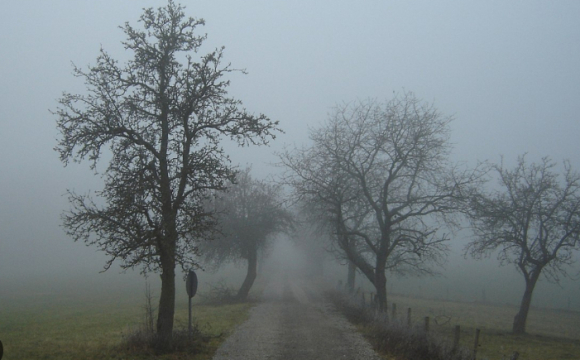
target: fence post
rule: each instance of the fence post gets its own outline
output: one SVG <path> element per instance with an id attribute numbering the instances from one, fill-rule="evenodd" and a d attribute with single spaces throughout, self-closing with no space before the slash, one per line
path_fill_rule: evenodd
<path id="1" fill-rule="evenodd" d="M 475 340 L 474 345 L 473 356 L 473 360 L 476 360 L 476 357 L 477 349 L 479 345 L 479 343 L 480 329 L 476 329 Z"/>
<path id="2" fill-rule="evenodd" d="M 429 320 L 430 320 L 428 316 L 426 317 L 425 318 L 425 333 L 428 333 L 429 331 Z"/>
<path id="3" fill-rule="evenodd" d="M 407 313 L 407 325 L 410 329 L 411 325 L 411 309 L 409 306 Z"/>
<path id="4" fill-rule="evenodd" d="M 455 329 L 453 345 L 452 352 L 454 353 L 457 351 L 459 343 L 460 337 L 460 325 L 456 325 Z"/>

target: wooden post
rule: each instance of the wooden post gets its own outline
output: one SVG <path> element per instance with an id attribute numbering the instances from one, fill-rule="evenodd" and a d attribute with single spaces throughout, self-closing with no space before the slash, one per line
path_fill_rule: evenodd
<path id="1" fill-rule="evenodd" d="M 425 333 L 428 333 L 429 331 L 429 320 L 430 320 L 428 316 L 426 317 L 425 318 Z"/>
<path id="2" fill-rule="evenodd" d="M 362 304 L 364 308 L 366 305 L 365 293 L 364 292 L 360 293 L 362 294 Z"/>
<path id="3" fill-rule="evenodd" d="M 407 315 L 407 326 L 410 327 L 411 327 L 411 312 L 412 312 L 411 308 L 408 308 Z"/>
<path id="4" fill-rule="evenodd" d="M 452 352 L 454 353 L 457 351 L 459 343 L 460 337 L 460 325 L 456 325 L 455 329 L 453 345 Z"/>
<path id="5" fill-rule="evenodd" d="M 396 318 L 396 303 L 393 303 L 392 306 L 392 315 L 391 315 L 393 322 Z"/>
<path id="6" fill-rule="evenodd" d="M 476 329 L 475 339 L 474 344 L 473 356 L 473 360 L 476 360 L 476 357 L 477 349 L 479 345 L 479 343 L 480 329 Z"/>

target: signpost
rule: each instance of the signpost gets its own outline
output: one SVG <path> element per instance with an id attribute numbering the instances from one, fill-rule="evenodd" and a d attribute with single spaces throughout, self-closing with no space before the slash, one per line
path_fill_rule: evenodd
<path id="1" fill-rule="evenodd" d="M 193 270 L 189 270 L 189 272 L 186 281 L 186 288 L 187 294 L 189 298 L 189 321 L 188 334 L 191 339 L 192 329 L 191 303 L 194 295 L 195 297 L 196 291 L 197 293 L 198 281 L 197 276 Z"/>

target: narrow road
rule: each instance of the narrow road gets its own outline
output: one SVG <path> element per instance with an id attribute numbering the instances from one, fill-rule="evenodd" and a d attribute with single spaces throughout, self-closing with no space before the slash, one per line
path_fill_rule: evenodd
<path id="1" fill-rule="evenodd" d="M 329 303 L 325 301 L 315 287 L 306 282 L 286 281 L 271 282 L 264 293 L 264 301 L 252 309 L 248 320 L 237 328 L 235 332 L 225 341 L 215 355 L 213 360 L 227 360 L 250 359 L 254 360 L 271 359 L 289 360 L 296 359 L 304 360 L 313 359 L 319 360 L 350 359 L 355 360 L 380 359 L 368 343 L 344 317 Z"/>

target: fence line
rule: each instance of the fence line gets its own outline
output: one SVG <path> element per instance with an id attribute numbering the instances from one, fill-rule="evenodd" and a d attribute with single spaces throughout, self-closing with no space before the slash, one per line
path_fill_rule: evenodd
<path id="1" fill-rule="evenodd" d="M 373 292 L 369 292 L 368 303 L 366 299 L 365 292 L 358 289 L 355 294 L 356 297 L 360 292 L 361 296 L 361 302 L 363 307 L 368 307 L 378 312 L 377 296 Z M 458 352 L 461 332 L 461 325 L 456 325 L 454 329 L 452 348 L 452 352 Z M 480 337 L 481 329 L 477 328 L 475 330 L 474 343 L 472 351 L 473 356 L 473 360 L 476 360 L 478 347 L 480 347 L 479 339 Z M 388 308 L 384 312 L 386 321 L 397 321 L 397 303 L 391 303 L 391 317 L 388 316 Z M 424 319 L 423 331 L 428 335 L 430 328 L 430 317 L 427 315 Z M 412 327 L 412 308 L 408 307 L 407 310 L 407 318 L 406 324 L 408 328 Z M 518 352 L 516 352 L 511 356 L 510 360 L 517 360 L 519 356 Z"/>

